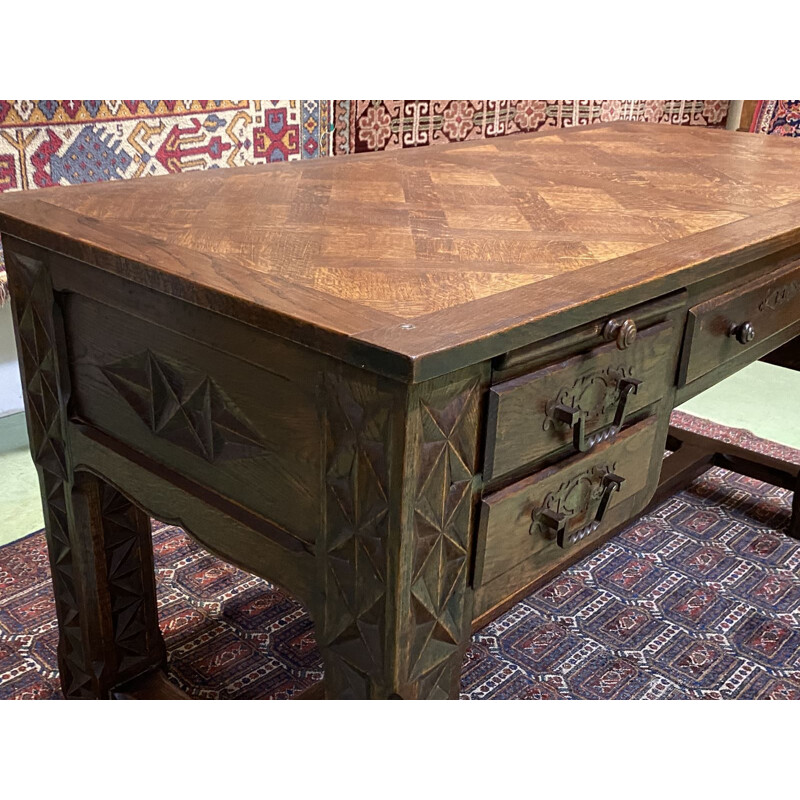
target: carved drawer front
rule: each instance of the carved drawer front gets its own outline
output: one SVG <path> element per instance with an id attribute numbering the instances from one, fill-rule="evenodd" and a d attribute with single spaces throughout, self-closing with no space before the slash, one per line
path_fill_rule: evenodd
<path id="1" fill-rule="evenodd" d="M 634 414 L 661 399 L 672 385 L 679 333 L 672 321 L 668 320 L 642 330 L 630 345 L 622 350 L 613 342 L 532 373 L 495 385 L 490 391 L 484 478 L 491 480 L 562 450 L 569 452 L 587 452 L 600 443 L 614 438 Z"/>
<path id="2" fill-rule="evenodd" d="M 680 385 L 692 382 L 726 361 L 758 346 L 770 337 L 774 337 L 775 347 L 792 337 L 800 326 L 800 264 L 796 261 L 762 279 L 747 284 L 721 296 L 692 307 L 689 311 Z"/>
<path id="3" fill-rule="evenodd" d="M 566 556 L 571 548 L 620 524 L 642 508 L 650 498 L 660 470 L 663 450 L 655 447 L 658 425 L 655 417 L 650 417 L 624 431 L 613 441 L 607 441 L 588 454 L 576 457 L 544 470 L 484 498 L 481 505 L 474 586 L 479 587 L 495 581 L 504 583 L 504 596 L 528 584 L 541 569 Z"/>

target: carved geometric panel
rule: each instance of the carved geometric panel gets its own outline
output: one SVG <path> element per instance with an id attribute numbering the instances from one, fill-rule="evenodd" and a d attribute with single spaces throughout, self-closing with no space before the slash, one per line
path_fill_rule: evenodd
<path id="1" fill-rule="evenodd" d="M 386 602 L 389 470 L 387 457 L 390 429 L 390 414 L 386 396 L 369 387 L 328 375 L 326 379 L 326 518 L 321 555 L 324 572 L 325 607 L 321 639 L 326 657 L 326 684 L 336 697 L 369 697 L 371 685 L 382 685 L 386 641 Z"/>
<path id="2" fill-rule="evenodd" d="M 145 598 L 150 590 L 145 584 L 145 571 L 152 571 L 150 548 L 150 519 L 133 506 L 128 499 L 111 486 L 103 482 L 101 486 L 100 505 L 104 537 L 104 545 L 114 642 L 118 660 L 117 669 L 119 673 L 133 672 L 152 663 L 153 635 L 158 625 L 149 615 L 154 612 L 146 606 Z"/>
<path id="3" fill-rule="evenodd" d="M 232 403 L 211 378 L 206 376 L 199 380 L 187 378 L 176 366 L 147 350 L 139 354 L 124 358 L 100 368 L 108 381 L 155 434 L 213 463 L 218 461 L 256 457 L 264 452 L 258 436 L 241 416 Z"/>
<path id="4" fill-rule="evenodd" d="M 454 690 L 470 622 L 466 604 L 481 387 L 478 380 L 460 381 L 444 386 L 437 382 L 392 393 L 369 380 L 347 381 L 329 373 L 325 378 L 326 422 L 326 520 L 320 556 L 324 573 L 324 615 L 320 643 L 324 655 L 327 692 L 337 697 L 449 697 Z"/>
<path id="5" fill-rule="evenodd" d="M 464 597 L 467 586 L 468 555 L 473 501 L 473 478 L 477 453 L 477 419 L 480 394 L 478 382 L 473 382 L 465 388 L 462 384 L 420 400 L 421 437 L 418 461 L 415 471 L 418 481 L 414 506 L 414 536 L 413 575 L 411 583 L 412 638 L 408 678 L 419 683 L 420 696 L 448 697 L 453 665 L 450 661 L 459 656 L 464 637 Z"/>
<path id="6" fill-rule="evenodd" d="M 92 694 L 92 675 L 87 672 L 78 589 L 73 561 L 73 551 L 69 523 L 71 486 L 69 480 L 62 411 L 69 389 L 63 384 L 58 361 L 54 324 L 55 300 L 47 269 L 42 261 L 10 251 L 7 254 L 18 337 L 32 454 L 38 468 L 43 497 L 49 554 L 61 635 L 59 659 L 65 696 L 70 697 L 86 697 Z"/>

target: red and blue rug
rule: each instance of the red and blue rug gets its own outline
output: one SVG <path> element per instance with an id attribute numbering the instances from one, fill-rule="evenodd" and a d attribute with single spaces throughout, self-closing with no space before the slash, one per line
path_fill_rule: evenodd
<path id="1" fill-rule="evenodd" d="M 800 136 L 800 100 L 761 100 L 757 102 L 750 129 L 751 132 L 795 137 Z"/>
<path id="2" fill-rule="evenodd" d="M 800 698 L 800 543 L 784 535 L 790 517 L 791 493 L 717 468 L 713 470 L 473 636 L 462 670 L 463 699 L 601 699 Z M 160 618 L 169 654 L 169 679 L 196 699 L 285 698 L 296 696 L 323 676 L 310 618 L 299 604 L 269 584 L 214 558 L 175 527 L 155 524 L 154 539 Z M 57 632 L 44 534 L 40 532 L 0 549 L 0 698 L 60 699 L 56 657 Z M 800 452 L 676 412 L 677 425 L 798 463 Z"/>

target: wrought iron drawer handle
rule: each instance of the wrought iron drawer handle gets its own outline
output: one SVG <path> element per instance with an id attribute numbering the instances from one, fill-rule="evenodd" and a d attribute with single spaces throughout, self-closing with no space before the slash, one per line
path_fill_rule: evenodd
<path id="1" fill-rule="evenodd" d="M 751 342 L 755 339 L 756 333 L 755 329 L 751 322 L 747 321 L 741 324 L 731 323 L 728 329 L 728 336 L 735 338 L 740 344 L 747 344 Z"/>
<path id="2" fill-rule="evenodd" d="M 607 473 L 602 480 L 603 493 L 595 517 L 595 521 L 598 525 L 603 521 L 610 501 L 611 496 L 615 491 L 619 491 L 624 482 L 624 478 L 613 473 Z"/>
<path id="3" fill-rule="evenodd" d="M 594 518 L 590 523 L 575 531 L 568 531 L 569 518 L 566 514 L 549 509 L 532 511 L 530 533 L 533 534 L 537 525 L 542 525 L 554 536 L 559 547 L 566 548 L 580 541 L 595 531 L 602 522 L 607 511 L 612 494 L 620 490 L 625 478 L 610 472 L 603 476 L 601 483 L 602 493 Z"/>
<path id="4" fill-rule="evenodd" d="M 621 322 L 615 319 L 611 319 L 605 324 L 602 330 L 602 337 L 607 341 L 615 341 L 618 349 L 623 350 L 631 346 L 634 342 L 637 336 L 637 328 L 633 319 L 626 319 Z"/>
<path id="5" fill-rule="evenodd" d="M 571 427 L 573 431 L 573 446 L 576 451 L 581 453 L 589 451 L 593 446 L 601 441 L 614 437 L 623 426 L 626 414 L 628 399 L 631 394 L 637 394 L 642 381 L 634 378 L 621 378 L 618 382 L 620 395 L 613 423 L 610 428 L 587 437 L 585 433 L 585 415 L 577 408 L 563 404 L 556 405 L 553 409 L 552 416 L 555 420 Z"/>

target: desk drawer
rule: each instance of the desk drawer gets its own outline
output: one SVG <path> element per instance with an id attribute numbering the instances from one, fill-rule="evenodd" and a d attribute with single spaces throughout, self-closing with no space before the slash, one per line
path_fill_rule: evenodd
<path id="1" fill-rule="evenodd" d="M 600 441 L 615 437 L 627 418 L 664 397 L 672 386 L 680 332 L 671 318 L 642 330 L 628 348 L 621 350 L 613 342 L 536 371 L 496 385 L 490 390 L 484 479 L 491 480 L 564 449 L 574 452 L 584 452 Z M 571 418 L 564 408 L 575 409 Z M 577 430 L 579 425 L 583 425 L 583 437 Z"/>
<path id="2" fill-rule="evenodd" d="M 501 598 L 526 585 L 545 567 L 566 556 L 571 547 L 610 530 L 641 510 L 649 499 L 659 476 L 663 453 L 662 442 L 657 442 L 658 421 L 651 417 L 622 432 L 615 440 L 603 443 L 590 453 L 576 457 L 544 470 L 484 498 L 481 504 L 476 566 L 474 584 L 476 588 L 495 582 L 502 585 L 499 591 L 492 590 L 490 594 Z M 477 600 L 481 606 L 481 592 Z"/>
<path id="3" fill-rule="evenodd" d="M 796 261 L 762 279 L 737 288 L 721 296 L 692 307 L 689 312 L 680 385 L 688 384 L 722 364 L 759 345 L 770 337 L 786 332 L 786 339 L 793 334 L 788 330 L 800 322 L 800 262 Z"/>

